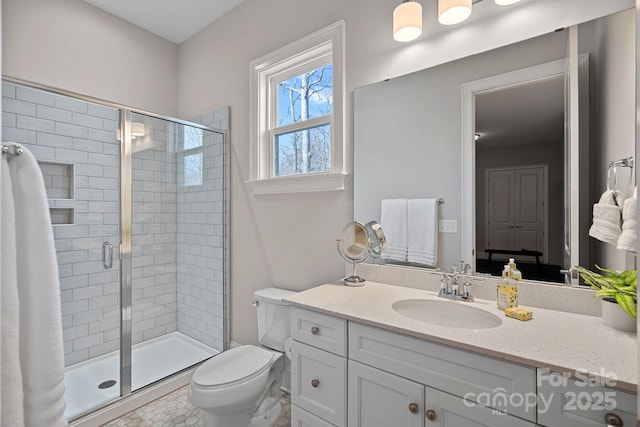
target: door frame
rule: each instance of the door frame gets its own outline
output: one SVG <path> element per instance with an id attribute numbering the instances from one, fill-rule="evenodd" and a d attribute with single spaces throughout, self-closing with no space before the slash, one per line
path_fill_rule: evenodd
<path id="1" fill-rule="evenodd" d="M 548 236 L 549 238 L 548 228 L 549 214 L 548 216 L 549 202 L 549 167 L 548 163 L 540 163 L 542 164 L 523 165 L 508 167 L 496 167 L 486 168 L 484 173 L 485 189 L 485 201 L 483 202 L 485 211 L 485 218 L 489 221 L 489 204 L 485 203 L 489 193 L 489 183 L 488 178 L 490 172 L 494 172 L 510 170 L 543 169 L 543 219 L 544 223 L 543 230 L 544 235 L 543 242 L 543 255 L 542 259 L 544 263 L 548 263 Z M 488 247 L 488 238 L 489 228 L 487 227 L 484 234 L 484 239 L 485 247 Z"/>
<path id="2" fill-rule="evenodd" d="M 461 196 L 462 200 L 461 243 L 461 258 L 470 264 L 474 272 L 476 268 L 476 235 L 475 224 L 476 212 L 475 205 L 476 201 L 475 192 L 476 181 L 475 176 L 476 171 L 475 162 L 475 96 L 479 94 L 488 93 L 506 88 L 539 81 L 568 76 L 569 59 L 562 59 L 466 83 L 461 85 L 462 107 L 462 129 L 461 142 L 462 164 L 462 189 Z M 578 71 L 580 76 L 588 76 L 589 57 L 587 53 L 578 56 Z M 585 79 L 581 79 L 582 84 Z"/>

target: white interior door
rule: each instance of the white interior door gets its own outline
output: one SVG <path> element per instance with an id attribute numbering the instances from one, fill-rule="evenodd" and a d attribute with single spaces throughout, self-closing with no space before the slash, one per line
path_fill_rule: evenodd
<path id="1" fill-rule="evenodd" d="M 548 194 L 547 185 L 548 169 L 546 165 L 519 168 L 486 169 L 487 219 L 486 248 L 515 251 L 523 249 L 539 251 L 543 253 L 543 261 L 547 260 L 547 229 Z"/>
<path id="2" fill-rule="evenodd" d="M 515 202 L 514 237 L 517 248 L 534 250 L 543 252 L 543 259 L 546 260 L 547 256 L 545 245 L 545 227 L 546 223 L 545 214 L 545 208 L 546 204 L 545 195 L 546 180 L 545 167 L 534 167 L 536 168 L 518 169 L 515 170 Z"/>
<path id="3" fill-rule="evenodd" d="M 512 169 L 487 170 L 487 203 L 488 221 L 485 248 L 512 250 L 516 250 L 512 235 L 514 219 L 514 174 Z"/>

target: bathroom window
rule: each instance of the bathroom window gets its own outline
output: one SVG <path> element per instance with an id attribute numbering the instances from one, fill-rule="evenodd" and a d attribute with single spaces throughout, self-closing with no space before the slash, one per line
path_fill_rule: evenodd
<path id="1" fill-rule="evenodd" d="M 185 151 L 203 146 L 203 129 L 187 126 L 186 125 L 183 127 L 184 149 Z"/>
<path id="2" fill-rule="evenodd" d="M 203 129 L 187 126 L 183 126 L 183 151 L 184 155 L 183 174 L 183 180 L 184 186 L 197 186 L 203 184 Z"/>
<path id="3" fill-rule="evenodd" d="M 344 133 L 343 129 L 344 97 L 344 22 L 341 21 L 252 62 L 250 66 L 251 78 L 251 157 L 251 184 L 254 194 L 265 194 L 341 190 L 344 186 Z"/>

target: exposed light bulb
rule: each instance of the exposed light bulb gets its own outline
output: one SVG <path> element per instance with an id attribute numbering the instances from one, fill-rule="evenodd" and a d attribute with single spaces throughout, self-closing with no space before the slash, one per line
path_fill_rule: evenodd
<path id="1" fill-rule="evenodd" d="M 438 21 L 444 25 L 454 25 L 464 21 L 471 15 L 472 5 L 472 0 L 438 0 Z"/>
<path id="2" fill-rule="evenodd" d="M 495 3 L 498 5 L 504 6 L 505 5 L 510 5 L 518 2 L 521 0 L 495 0 Z"/>
<path id="3" fill-rule="evenodd" d="M 402 42 L 406 42 L 414 40 L 420 36 L 422 32 L 422 8 L 421 4 L 415 1 L 405 1 L 395 8 L 393 15 L 393 38 L 397 41 Z"/>

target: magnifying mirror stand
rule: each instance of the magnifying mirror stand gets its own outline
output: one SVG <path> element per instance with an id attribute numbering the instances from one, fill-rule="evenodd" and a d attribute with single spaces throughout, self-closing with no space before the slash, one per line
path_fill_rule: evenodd
<path id="1" fill-rule="evenodd" d="M 352 260 L 353 268 L 353 274 L 350 276 L 343 279 L 343 283 L 347 286 L 356 287 L 364 286 L 365 279 L 359 276 L 357 276 L 356 271 L 356 262 Z"/>
<path id="2" fill-rule="evenodd" d="M 386 246 L 386 239 L 380 225 L 375 221 L 371 221 L 365 225 L 357 221 L 353 221 L 346 224 L 337 240 L 337 246 L 338 252 L 344 260 L 353 264 L 353 271 L 352 275 L 343 279 L 343 283 L 347 286 L 356 287 L 364 286 L 365 279 L 356 274 L 356 264 L 364 261 L 371 255 L 375 257 L 379 256 L 384 250 Z"/>

